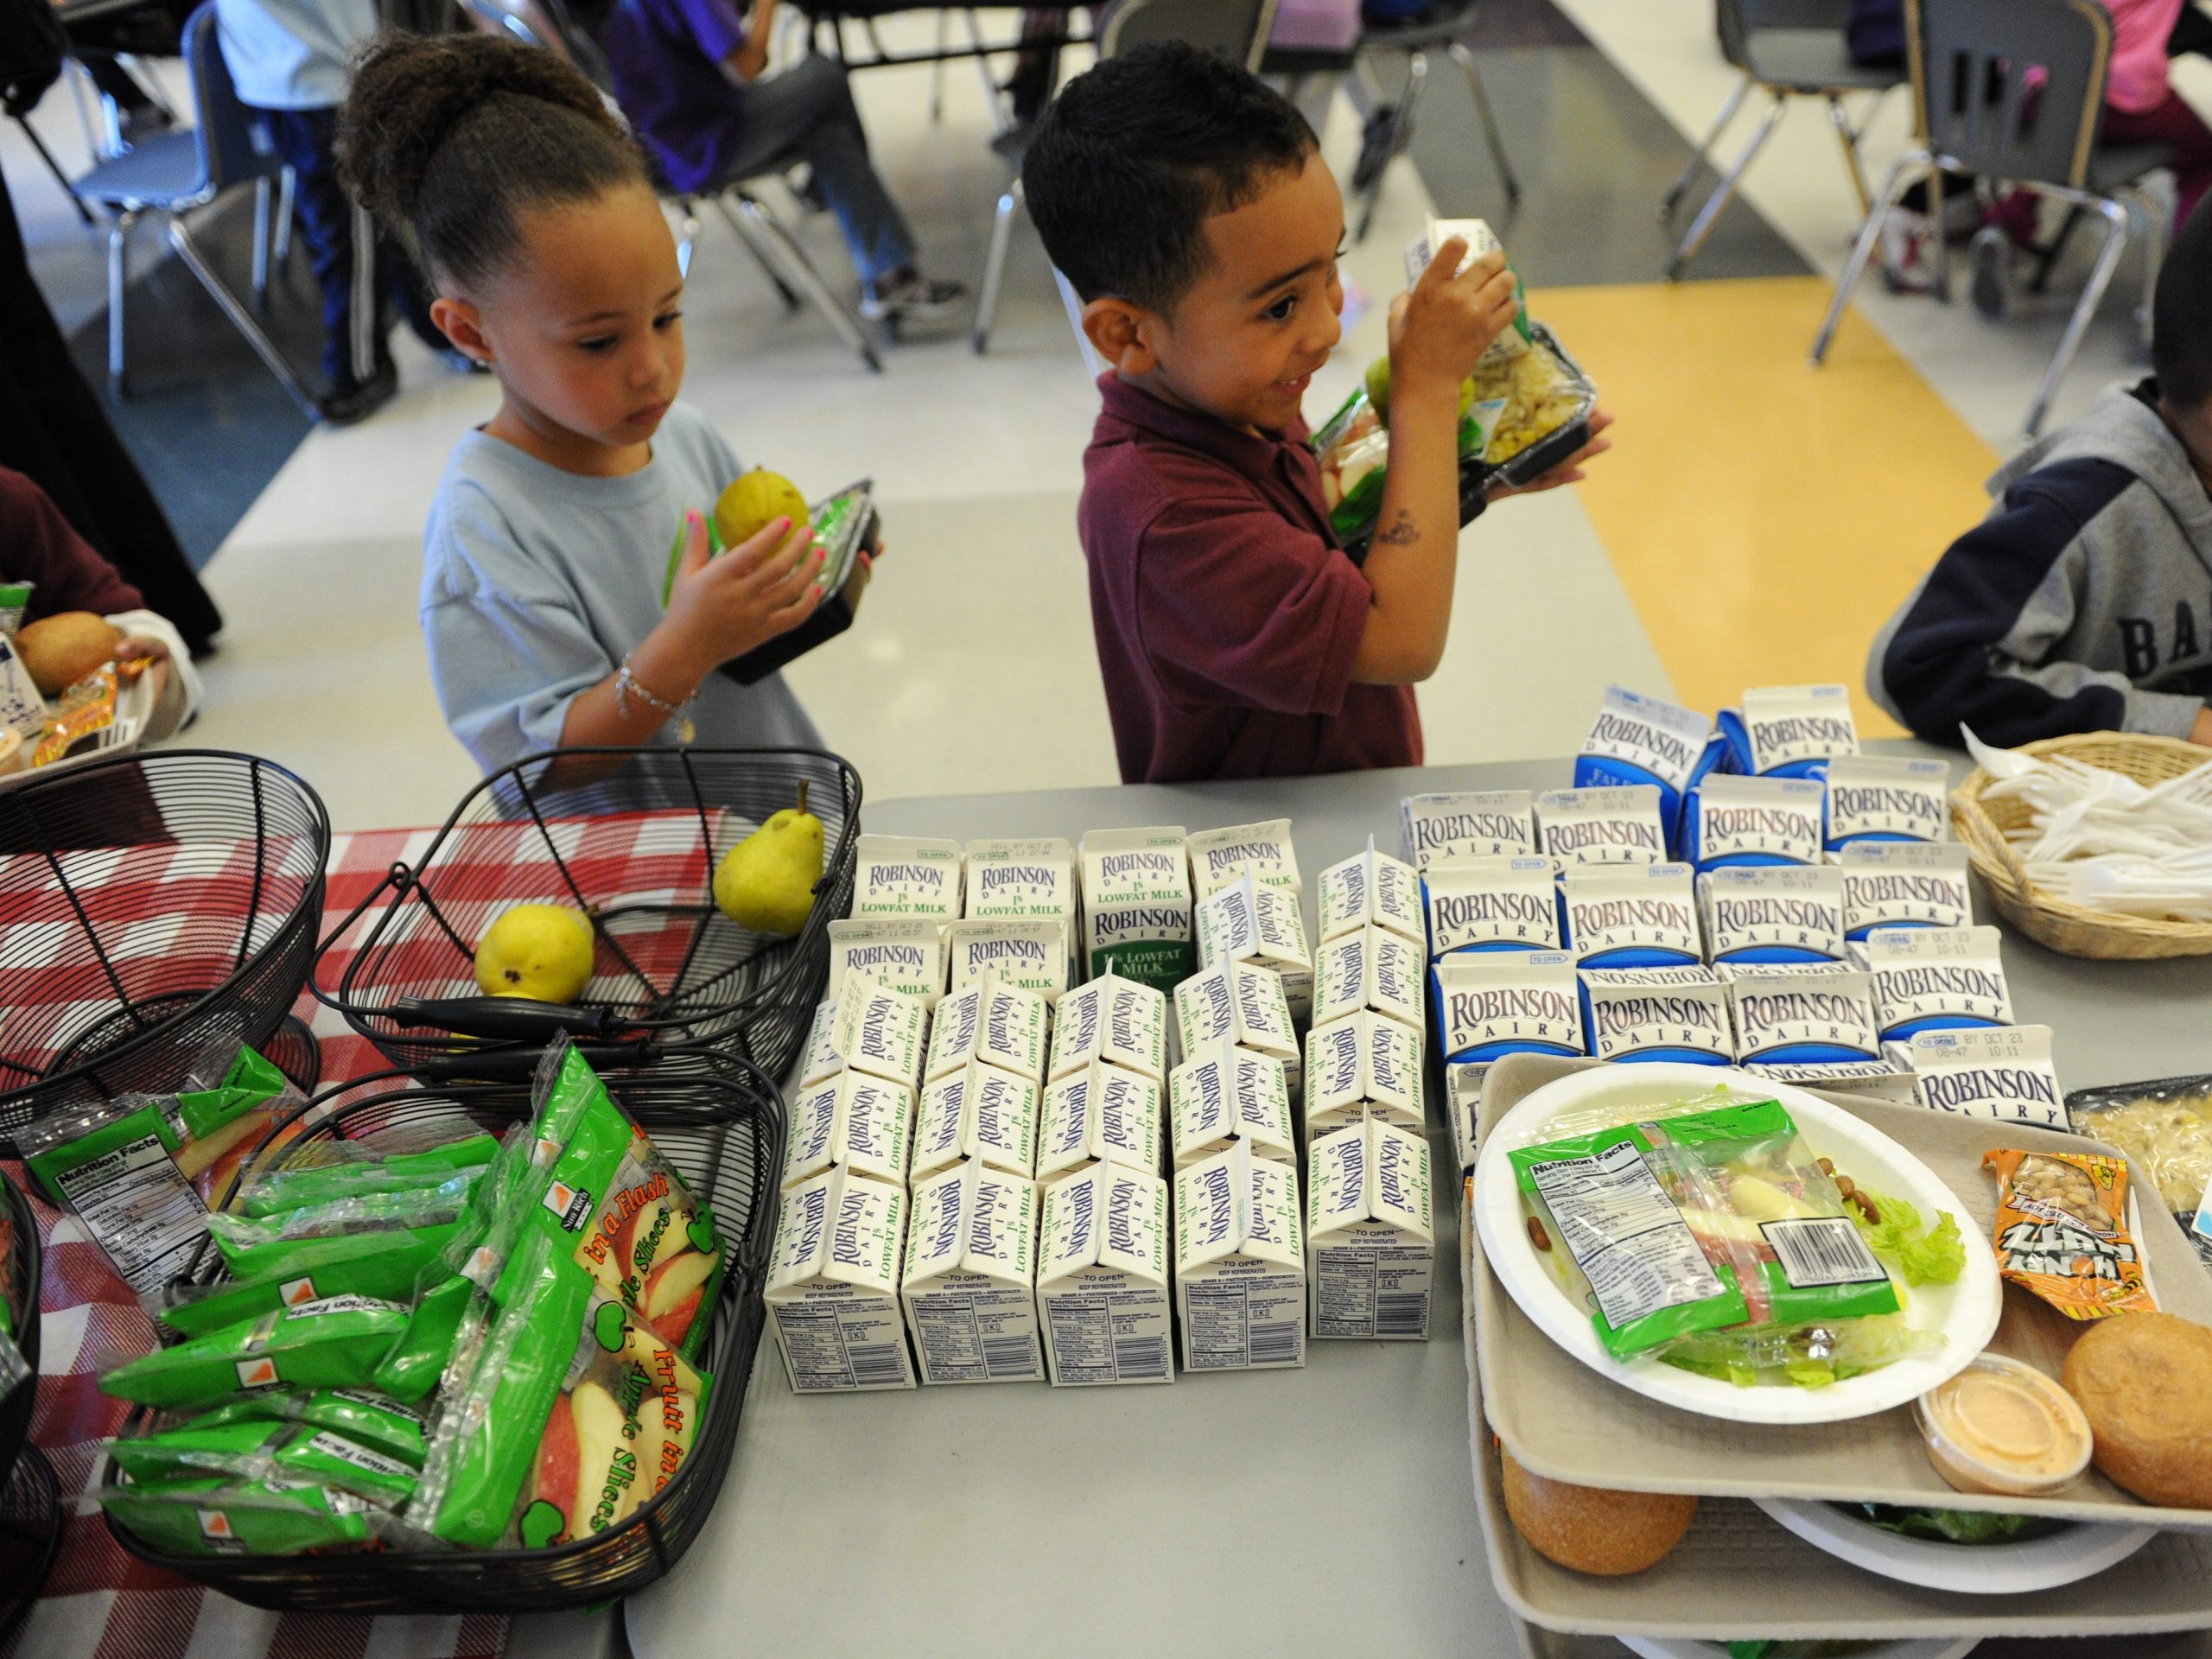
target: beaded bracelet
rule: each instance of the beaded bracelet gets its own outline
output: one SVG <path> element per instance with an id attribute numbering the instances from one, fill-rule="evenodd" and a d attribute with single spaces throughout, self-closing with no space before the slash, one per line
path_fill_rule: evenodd
<path id="1" fill-rule="evenodd" d="M 631 716 L 627 700 L 632 691 L 644 703 L 666 718 L 673 717 L 678 721 L 677 734 L 679 741 L 688 746 L 696 737 L 696 726 L 684 712 L 692 699 L 687 698 L 682 702 L 672 702 L 655 694 L 635 677 L 628 654 L 619 667 L 616 681 L 618 717 L 626 721 Z"/>

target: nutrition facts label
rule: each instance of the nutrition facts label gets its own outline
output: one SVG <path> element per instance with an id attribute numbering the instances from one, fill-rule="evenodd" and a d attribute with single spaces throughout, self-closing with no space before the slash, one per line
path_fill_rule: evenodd
<path id="1" fill-rule="evenodd" d="M 55 1181 L 134 1292 L 151 1295 L 182 1271 L 207 1233 L 208 1211 L 156 1135 L 152 1133 L 55 1176 Z"/>
<path id="2" fill-rule="evenodd" d="M 925 1380 L 933 1383 L 1035 1380 L 1042 1376 L 1042 1359 L 1032 1296 L 1024 1291 L 978 1291 L 913 1296 L 910 1305 L 916 1344 Z"/>
<path id="3" fill-rule="evenodd" d="M 1554 1216 L 1569 1252 L 1589 1281 L 1605 1319 L 1615 1330 L 1664 1307 L 1696 1302 L 1725 1294 L 1694 1236 L 1633 1143 L 1623 1141 L 1590 1156 L 1549 1160 L 1529 1166 L 1528 1172 Z"/>
<path id="4" fill-rule="evenodd" d="M 1314 1333 L 1317 1337 L 1424 1339 L 1427 1336 L 1433 1253 L 1427 1249 L 1372 1247 L 1323 1249 L 1317 1253 Z"/>
<path id="5" fill-rule="evenodd" d="M 1156 1290 L 1131 1294 L 1058 1295 L 1046 1302 L 1046 1317 L 1056 1382 L 1062 1385 L 1171 1381 L 1169 1318 L 1166 1297 Z"/>
<path id="6" fill-rule="evenodd" d="M 1191 1370 L 1296 1365 L 1303 1363 L 1305 1288 L 1298 1276 L 1286 1274 L 1243 1279 L 1205 1281 L 1185 1287 L 1186 1363 Z"/>
<path id="7" fill-rule="evenodd" d="M 906 1387 L 912 1384 L 901 1325 L 891 1303 L 878 1301 L 845 1306 L 782 1305 L 773 1311 L 796 1392 L 844 1391 Z"/>

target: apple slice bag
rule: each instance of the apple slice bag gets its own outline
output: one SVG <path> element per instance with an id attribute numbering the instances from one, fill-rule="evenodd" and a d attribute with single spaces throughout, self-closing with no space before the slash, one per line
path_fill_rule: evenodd
<path id="1" fill-rule="evenodd" d="M 136 1484 L 150 1484 L 219 1473 L 245 1480 L 334 1488 L 396 1510 L 414 1494 L 417 1472 L 400 1459 L 327 1429 L 299 1423 L 241 1421 L 217 1425 L 189 1425 L 149 1435 L 118 1439 L 110 1448 L 115 1462 Z"/>
<path id="2" fill-rule="evenodd" d="M 233 1397 L 190 1419 L 179 1427 L 198 1429 L 248 1421 L 302 1423 L 336 1432 L 346 1439 L 383 1452 L 419 1471 L 426 1456 L 424 1414 L 372 1389 L 318 1389 L 251 1393 Z"/>
<path id="3" fill-rule="evenodd" d="M 229 1210 L 249 1217 L 263 1217 L 372 1194 L 436 1185 L 461 1172 L 491 1164 L 501 1144 L 496 1135 L 481 1132 L 410 1151 L 384 1151 L 381 1141 L 321 1141 L 301 1150 L 278 1167 L 248 1171 Z"/>

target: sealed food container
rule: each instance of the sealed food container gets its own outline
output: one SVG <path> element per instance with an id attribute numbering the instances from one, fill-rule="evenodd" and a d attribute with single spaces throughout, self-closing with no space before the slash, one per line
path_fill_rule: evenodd
<path id="1" fill-rule="evenodd" d="M 2073 1131 L 2125 1151 L 2154 1184 L 2165 1207 L 2173 1213 L 2209 1268 L 2212 1267 L 2212 1223 L 2197 1226 L 2207 1187 L 2212 1185 L 2212 1075 L 2192 1075 L 2074 1090 L 2064 1097 L 2068 1119 Z"/>
<path id="2" fill-rule="evenodd" d="M 1961 1491 L 2012 1497 L 2050 1497 L 2077 1479 L 2090 1462 L 2091 1429 L 2080 1407 L 2056 1382 L 2021 1361 L 1985 1351 L 1961 1371 L 1915 1401 L 1915 1416 L 1932 1462 L 1946 1481 Z"/>

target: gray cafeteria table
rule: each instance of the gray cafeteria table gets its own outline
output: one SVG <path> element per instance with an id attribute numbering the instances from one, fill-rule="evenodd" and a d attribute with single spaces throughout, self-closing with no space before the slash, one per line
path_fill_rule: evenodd
<path id="1" fill-rule="evenodd" d="M 1510 1655 L 1517 1640 L 1490 1582 L 1472 1497 L 1455 1200 L 1439 1182 L 1437 1263 L 1428 1343 L 1315 1342 L 1303 1370 L 1177 1377 L 1172 1385 L 1061 1390 L 1025 1383 L 804 1398 L 791 1394 L 772 1332 L 763 1336 L 725 1491 L 702 1535 L 674 1574 L 627 1603 L 627 1633 L 638 1659 L 691 1659 L 699 1653 L 798 1656 L 891 1653 L 1049 1656 L 1394 1655 Z M 1191 830 L 1287 816 L 1309 895 L 1319 871 L 1376 842 L 1395 855 L 1400 798 L 1415 792 L 1565 786 L 1572 766 L 1557 760 L 1283 780 L 925 798 L 863 805 L 869 831 L 951 837 L 1065 836 L 1116 826 L 1181 824 Z M 2062 1084 L 2075 1087 L 2212 1069 L 2212 963 L 2091 963 L 2063 957 L 2008 933 L 2005 957 L 2020 1021 L 2053 1025 Z M 1451 1138 L 1433 1101 L 1430 1133 L 1440 1170 L 1451 1168 Z M 1879 748 L 1959 758 L 1914 744 Z"/>

